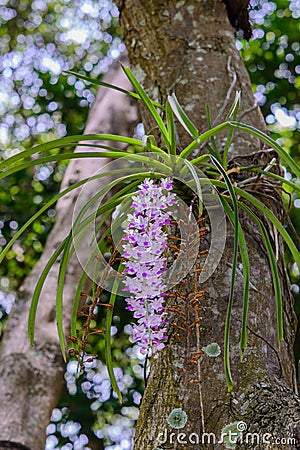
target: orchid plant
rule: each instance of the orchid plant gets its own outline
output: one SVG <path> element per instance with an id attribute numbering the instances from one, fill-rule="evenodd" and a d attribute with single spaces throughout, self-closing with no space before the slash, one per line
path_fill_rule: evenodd
<path id="1" fill-rule="evenodd" d="M 131 169 L 126 173 L 116 169 L 94 176 L 99 180 L 111 173 L 115 179 L 103 187 L 79 213 L 72 230 L 67 230 L 66 238 L 61 242 L 46 265 L 37 284 L 32 301 L 28 325 L 28 334 L 32 345 L 34 345 L 34 327 L 37 307 L 44 282 L 55 261 L 61 256 L 56 299 L 56 316 L 61 349 L 66 359 L 66 345 L 63 327 L 63 290 L 65 275 L 70 258 L 74 253 L 82 236 L 95 217 L 86 214 L 90 205 L 117 187 L 108 200 L 102 202 L 96 213 L 98 232 L 121 204 L 126 204 L 130 212 L 120 214 L 113 222 L 124 229 L 120 244 L 111 247 L 112 225 L 102 234 L 97 243 L 98 249 L 110 252 L 109 266 L 122 277 L 127 296 L 127 304 L 137 322 L 133 326 L 133 340 L 139 343 L 143 354 L 150 355 L 151 348 L 154 354 L 163 349 L 167 341 L 167 313 L 164 307 L 165 286 L 162 275 L 167 269 L 168 234 L 166 230 L 170 222 L 170 207 L 178 202 L 181 196 L 180 187 L 175 192 L 173 180 L 178 167 L 173 161 L 180 162 L 180 171 L 189 173 L 197 199 L 197 214 L 193 209 L 194 196 L 189 197 L 190 214 L 201 216 L 203 209 L 200 184 L 209 182 L 214 188 L 234 231 L 234 250 L 232 260 L 232 275 L 225 327 L 224 344 L 224 366 L 228 390 L 232 389 L 229 357 L 230 353 L 229 334 L 238 257 L 239 252 L 243 267 L 244 295 L 240 345 L 241 357 L 247 345 L 246 327 L 249 303 L 250 273 L 247 247 L 239 217 L 239 210 L 243 210 L 259 227 L 269 260 L 273 281 L 276 302 L 279 343 L 283 338 L 282 297 L 276 259 L 267 229 L 261 219 L 261 213 L 271 223 L 284 240 L 300 269 L 300 256 L 295 244 L 285 228 L 269 209 L 238 181 L 233 183 L 228 170 L 228 151 L 232 138 L 233 130 L 237 129 L 255 136 L 276 151 L 281 161 L 298 178 L 300 174 L 299 167 L 286 151 L 273 139 L 255 128 L 236 121 L 240 100 L 238 94 L 226 121 L 201 134 L 180 106 L 175 95 L 169 96 L 166 105 L 161 105 L 151 100 L 128 67 L 122 68 L 137 92 L 123 92 L 144 103 L 155 121 L 161 136 L 162 145 L 158 147 L 152 136 L 145 136 L 142 140 L 129 137 L 106 134 L 84 135 L 84 141 L 98 141 L 99 152 L 58 153 L 58 148 L 74 146 L 83 140 L 83 136 L 69 136 L 36 146 L 0 162 L 0 180 L 20 170 L 43 163 L 80 158 L 109 158 L 117 160 L 126 157 Z M 112 321 L 113 307 L 117 297 L 119 280 L 116 276 L 106 311 L 105 340 L 107 363 L 113 387 L 121 400 L 121 395 L 114 377 L 112 366 L 110 329 Z M 0 262 L 5 258 L 9 250 L 22 233 L 45 211 L 59 199 L 75 189 L 88 183 L 91 179 L 85 179 L 69 187 L 55 196 L 24 224 L 2 251 L 0 255 Z M 77 312 L 83 284 L 94 256 L 92 252 L 79 281 L 74 303 L 71 335 L 78 354 L 85 353 L 77 332 Z M 282 177 L 268 168 L 258 167 L 239 167 L 240 171 L 250 172 L 274 179 L 299 192 L 299 185 Z M 176 122 L 182 125 L 191 138 L 190 144 L 178 152 L 175 132 Z M 93 296 L 88 312 L 92 315 L 105 286 L 108 269 L 103 275 Z M 229 132 L 224 152 L 220 152 L 215 143 L 214 136 L 225 131 Z M 207 150 L 202 155 L 192 158 L 193 153 L 200 145 Z M 79 78 L 115 89 L 120 89 L 76 74 Z M 123 151 L 115 147 L 114 142 L 128 145 Z M 143 171 L 135 168 L 136 163 L 150 168 Z M 89 333 L 90 321 L 85 327 L 85 341 Z M 117 264 L 121 253 L 121 264 Z M 198 168 L 205 176 L 199 175 Z M 109 150 L 106 142 L 110 142 Z"/>
<path id="2" fill-rule="evenodd" d="M 124 283 L 131 296 L 126 299 L 128 305 L 127 309 L 134 312 L 133 317 L 138 319 L 138 323 L 133 325 L 133 334 L 134 342 L 139 342 L 141 346 L 141 353 L 149 355 L 149 350 L 158 351 L 164 348 L 164 341 L 167 337 L 164 319 L 166 315 L 164 311 L 164 286 L 161 274 L 167 269 L 166 258 L 163 254 L 164 249 L 168 248 L 167 243 L 167 235 L 163 230 L 164 225 L 170 224 L 170 214 L 166 208 L 175 204 L 175 195 L 169 192 L 172 188 L 172 182 L 169 178 L 161 180 L 160 185 L 154 184 L 152 179 L 145 179 L 139 187 L 137 194 L 133 198 L 132 206 L 134 213 L 127 216 L 129 223 L 126 227 L 123 248 L 126 252 L 122 255 L 127 259 L 124 263 L 126 276 Z M 164 191 L 168 192 L 166 196 Z"/>

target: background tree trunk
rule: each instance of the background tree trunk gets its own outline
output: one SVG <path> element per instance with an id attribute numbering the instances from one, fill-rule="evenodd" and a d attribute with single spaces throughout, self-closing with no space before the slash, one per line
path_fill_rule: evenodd
<path id="1" fill-rule="evenodd" d="M 43 450 L 45 443 L 45 432 L 52 410 L 56 406 L 59 399 L 63 382 L 64 366 L 58 341 L 55 317 L 55 295 L 59 263 L 56 262 L 47 279 L 41 296 L 36 323 L 34 348 L 30 349 L 27 334 L 27 326 L 28 314 L 33 292 L 40 274 L 53 252 L 71 229 L 73 209 L 81 189 L 77 189 L 60 199 L 56 208 L 57 218 L 56 223 L 49 236 L 41 259 L 19 289 L 15 306 L 11 315 L 3 338 L 0 361 L 1 382 L 0 387 L 0 450 L 9 449 L 15 450 L 25 448 L 32 450 Z M 88 118 L 85 133 L 110 133 L 130 135 L 137 120 L 136 106 L 130 102 L 130 98 L 119 92 L 100 87 Z M 70 334 L 70 323 L 72 304 L 82 269 L 74 257 L 69 265 L 64 290 L 64 322 L 67 338 Z M 90 176 L 98 169 L 107 163 L 109 159 L 73 160 L 68 167 L 62 185 L 62 189 Z M 130 89 L 129 83 L 116 62 L 109 71 L 109 81 L 126 89 Z M 85 189 L 84 193 L 86 202 L 96 193 Z M 80 151 L 94 151 L 94 148 L 87 145 Z"/>
<path id="2" fill-rule="evenodd" d="M 201 357 L 201 380 L 197 366 L 185 366 L 184 346 L 171 337 L 169 345 L 153 364 L 141 408 L 135 443 L 135 450 L 151 450 L 156 447 L 169 448 L 190 448 L 191 445 L 170 445 L 170 440 L 164 445 L 159 445 L 158 435 L 165 430 L 172 431 L 167 423 L 167 417 L 173 409 L 181 407 L 187 414 L 189 419 L 183 432 L 192 433 L 212 432 L 219 438 L 225 425 L 235 421 L 245 421 L 248 432 L 269 433 L 276 438 L 291 438 L 300 421 L 300 401 L 297 395 L 293 350 L 296 321 L 283 263 L 283 245 L 279 242 L 280 254 L 278 264 L 281 276 L 284 307 L 284 326 L 285 340 L 278 351 L 275 301 L 269 264 L 258 232 L 248 218 L 241 217 L 250 254 L 251 276 L 255 289 L 251 289 L 248 329 L 248 347 L 241 363 L 239 359 L 239 345 L 243 291 L 242 280 L 237 281 L 231 331 L 231 363 L 234 388 L 231 394 L 227 392 L 223 367 L 222 355 L 217 358 Z M 167 94 L 175 93 L 180 103 L 201 132 L 207 128 L 205 105 L 210 105 L 213 123 L 224 121 L 237 89 L 242 91 L 242 108 L 240 115 L 243 121 L 265 131 L 265 124 L 261 113 L 255 102 L 247 72 L 235 47 L 234 31 L 228 22 L 225 5 L 219 0 L 200 0 L 171 2 L 167 0 L 124 0 L 118 2 L 121 13 L 121 23 L 132 69 L 152 99 L 164 103 Z M 207 295 L 201 304 L 204 309 L 203 320 L 198 329 L 201 347 L 216 341 L 222 347 L 224 331 L 224 323 L 229 295 L 233 238 L 230 229 L 227 246 L 218 269 L 208 281 L 196 289 L 206 289 Z M 236 131 L 229 155 L 233 164 L 267 163 L 273 155 L 268 153 L 254 137 Z M 279 192 L 275 183 L 269 191 L 256 194 L 282 219 L 282 205 Z M 288 449 L 296 448 L 293 444 L 265 443 L 238 444 L 236 448 L 271 449 L 281 448 Z M 182 128 L 177 128 L 181 147 L 189 143 L 189 138 Z M 147 133 L 154 125 L 146 112 L 142 110 L 142 117 Z M 211 445 L 205 444 L 193 448 L 225 448 L 217 443 Z M 224 134 L 216 140 L 221 149 L 224 144 Z M 191 351 L 196 349 L 196 332 L 191 343 Z M 276 236 L 268 224 L 271 237 L 275 246 Z M 202 401 L 204 409 L 204 428 L 201 415 Z M 195 379 L 202 383 L 195 384 Z"/>

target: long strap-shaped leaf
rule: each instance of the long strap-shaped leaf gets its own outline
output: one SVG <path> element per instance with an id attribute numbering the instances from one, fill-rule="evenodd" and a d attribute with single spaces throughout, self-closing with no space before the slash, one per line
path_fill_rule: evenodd
<path id="1" fill-rule="evenodd" d="M 5 257 L 7 253 L 14 243 L 35 220 L 55 203 L 61 198 L 73 190 L 93 180 L 99 179 L 106 176 L 110 175 L 114 175 L 118 173 L 124 173 L 124 169 L 118 169 L 101 174 L 99 174 L 93 177 L 87 178 L 78 182 L 61 192 L 56 195 L 35 213 L 15 234 L 11 240 L 7 244 L 0 254 L 0 264 Z M 131 178 L 138 176 L 142 178 L 142 174 L 137 174 L 133 175 L 130 175 L 126 178 L 129 182 Z M 113 185 L 109 185 L 109 189 L 123 180 L 119 178 L 118 180 L 114 180 Z M 135 170 L 134 168 L 127 170 Z M 151 176 L 155 176 L 155 174 L 151 174 Z M 98 194 L 98 196 L 103 194 Z M 105 187 L 108 189 L 108 186 Z"/>
<path id="2" fill-rule="evenodd" d="M 234 188 L 236 195 L 240 196 L 249 201 L 252 205 L 257 207 L 271 222 L 277 230 L 281 235 L 288 247 L 295 261 L 300 269 L 300 254 L 296 246 L 291 237 L 285 228 L 277 218 L 267 206 L 255 197 L 245 190 L 239 188 L 235 186 Z M 215 186 L 223 189 L 227 187 L 225 183 L 218 180 L 214 180 L 210 179 L 209 182 Z M 204 177 L 202 180 L 203 183 L 207 182 Z"/>
<path id="3" fill-rule="evenodd" d="M 10 175 L 21 170 L 23 170 L 33 166 L 42 164 L 46 164 L 50 162 L 56 162 L 64 160 L 80 159 L 89 158 L 89 159 L 96 158 L 107 158 L 108 153 L 103 151 L 99 152 L 93 151 L 87 152 L 77 152 L 67 153 L 53 154 L 45 156 L 38 157 L 32 160 L 27 159 L 23 162 L 16 164 L 9 164 L 9 160 L 7 160 L 8 167 L 10 166 L 12 167 L 0 173 L 0 180 L 5 178 Z M 116 147 L 109 146 L 97 144 L 89 144 L 89 147 L 100 148 L 109 151 L 110 158 L 128 157 L 128 153 L 124 153 L 120 154 L 120 148 Z M 82 146 L 86 147 L 86 144 L 77 143 L 78 147 Z"/>
<path id="4" fill-rule="evenodd" d="M 66 240 L 62 257 L 60 264 L 59 272 L 58 277 L 57 291 L 56 300 L 56 321 L 58 333 L 59 341 L 61 349 L 62 354 L 65 361 L 66 361 L 66 345 L 64 333 L 63 322 L 63 294 L 65 278 L 65 273 L 67 269 L 70 256 L 70 250 L 72 243 L 72 232 L 70 232 Z"/>
<path id="5" fill-rule="evenodd" d="M 194 166 L 188 160 L 184 159 L 184 163 L 187 167 L 191 174 L 195 182 L 196 186 L 197 193 L 199 206 L 199 218 L 202 214 L 203 210 L 203 197 L 202 193 L 201 184 L 199 180 L 199 177 L 196 171 Z"/>
<path id="6" fill-rule="evenodd" d="M 170 96 L 168 96 L 168 102 L 173 112 L 181 124 L 190 135 L 193 139 L 197 139 L 199 135 L 199 133 L 197 129 L 185 113 L 179 103 L 174 93 Z"/>
<path id="7" fill-rule="evenodd" d="M 268 207 L 267 207 L 260 201 L 255 197 L 246 191 L 239 188 L 235 187 L 235 191 L 237 195 L 239 195 L 249 201 L 253 205 L 257 207 L 272 223 L 281 235 L 289 248 L 298 267 L 300 270 L 300 254 L 296 246 L 291 237 L 285 228 L 277 218 Z"/>
<path id="8" fill-rule="evenodd" d="M 232 266 L 232 271 L 230 291 L 225 325 L 224 346 L 224 366 L 227 385 L 230 392 L 233 386 L 232 383 L 232 379 L 230 369 L 230 353 L 229 340 L 230 328 L 231 316 L 234 294 L 235 279 L 236 275 L 237 261 L 238 252 L 239 232 L 238 205 L 235 192 L 230 180 L 225 171 L 221 165 L 215 157 L 211 155 L 210 157 L 213 163 L 219 172 L 223 177 L 230 195 L 232 201 L 233 207 L 233 215 L 234 237 L 234 244 Z"/>
<path id="9" fill-rule="evenodd" d="M 221 132 L 229 128 L 229 124 L 227 122 L 223 122 L 225 123 L 220 124 L 213 128 L 208 130 L 200 135 L 192 142 L 180 153 L 180 157 L 183 158 L 187 158 L 191 153 L 194 150 L 202 143 Z"/>
<path id="10" fill-rule="evenodd" d="M 70 235 L 73 239 L 72 231 L 69 234 L 59 246 L 48 262 L 39 278 L 36 288 L 34 292 L 30 310 L 28 325 L 28 334 L 30 339 L 31 345 L 33 345 L 34 337 L 34 329 L 37 307 L 43 285 L 50 270 L 60 253 L 64 250 L 64 254 L 61 262 L 59 274 L 59 284 L 57 297 L 56 301 L 58 314 L 57 319 L 57 324 L 60 340 L 60 344 L 65 358 L 65 347 L 63 331 L 63 326 L 62 313 L 63 309 L 62 300 L 62 293 L 64 282 L 64 278 L 69 260 L 74 251 L 75 247 L 74 245 L 71 249 L 72 239 L 70 242 Z M 117 206 L 118 202 L 130 195 L 129 193 L 127 196 L 117 199 L 109 205 L 105 204 L 99 210 L 98 214 L 110 212 Z M 79 233 L 83 233 L 95 216 L 92 215 L 79 225 L 76 231 L 77 238 L 80 238 Z M 61 195 L 63 195 L 68 191 L 74 189 L 84 183 L 87 180 L 83 180 L 75 185 L 65 190 Z M 114 197 L 118 197 L 119 192 L 117 192 Z M 74 331 L 74 323 L 73 321 L 72 332 Z M 49 201 L 45 208 L 49 207 Z M 34 221 L 35 216 L 30 222 Z M 139 177 L 143 177 L 141 173 Z M 133 187 L 131 185 L 126 188 Z M 104 189 L 108 189 L 107 185 Z M 73 309 L 73 315 L 74 313 L 74 307 Z M 82 213 L 84 214 L 85 209 Z"/>
<path id="11" fill-rule="evenodd" d="M 167 148 L 170 148 L 170 144 L 169 135 L 165 125 L 162 119 L 157 111 L 153 105 L 153 103 L 148 96 L 129 68 L 121 64 L 122 68 L 143 102 L 148 109 L 150 113 L 154 119 L 160 130 L 164 139 Z"/>
<path id="12" fill-rule="evenodd" d="M 123 153 L 116 151 L 109 152 L 83 152 L 73 153 L 58 155 L 53 155 L 45 157 L 38 158 L 32 161 L 32 160 L 16 165 L 11 168 L 0 174 L 0 180 L 5 178 L 10 175 L 24 169 L 26 169 L 32 166 L 43 164 L 54 161 L 58 161 L 66 159 L 95 158 L 107 158 L 114 159 L 125 158 L 131 161 L 135 161 L 141 164 L 147 164 L 164 171 L 166 174 L 171 175 L 172 171 L 169 167 L 166 158 L 168 155 L 164 153 L 160 159 L 166 160 L 166 164 L 151 157 L 151 152 L 148 157 L 146 154 L 135 154 Z M 125 170 L 123 168 L 123 173 Z"/>
<path id="13" fill-rule="evenodd" d="M 169 153 L 173 155 L 176 155 L 176 138 L 175 127 L 174 116 L 171 108 L 169 103 L 167 101 L 166 107 L 166 111 L 167 125 L 168 129 L 170 146 L 169 149 Z"/>
<path id="14" fill-rule="evenodd" d="M 261 140 L 273 148 L 278 154 L 285 165 L 290 168 L 295 175 L 300 179 L 300 169 L 298 165 L 292 157 L 273 139 L 264 133 L 257 129 L 249 125 L 233 121 L 229 121 L 228 123 L 231 127 L 240 129 L 259 138 Z"/>
<path id="15" fill-rule="evenodd" d="M 285 184 L 295 190 L 300 193 L 300 185 L 293 182 L 284 178 L 279 175 L 272 172 L 267 172 L 261 169 L 255 168 L 256 167 L 252 168 L 251 167 L 251 171 L 264 175 L 264 176 L 272 178 L 279 181 L 283 184 Z M 243 167 L 238 169 L 241 171 L 249 171 L 249 168 L 245 167 Z"/>
<path id="16" fill-rule="evenodd" d="M 111 329 L 113 314 L 113 310 L 116 298 L 116 294 L 119 282 L 118 278 L 115 278 L 111 295 L 110 294 L 109 304 L 113 306 L 107 310 L 106 316 L 105 335 L 105 348 L 106 362 L 109 375 L 112 386 L 114 390 L 118 396 L 120 403 L 122 403 L 122 395 L 119 389 L 114 373 L 112 365 L 111 339 Z M 124 267 L 121 262 L 118 269 L 118 272 L 121 273 Z"/>
<path id="17" fill-rule="evenodd" d="M 127 90 L 103 81 L 91 78 L 83 75 L 76 72 L 70 71 L 64 71 L 69 74 L 74 75 L 79 78 L 94 84 L 109 88 L 120 92 L 128 95 L 139 100 L 142 98 L 136 93 Z M 153 101 L 152 102 L 154 106 L 159 108 L 164 111 L 164 108 L 160 103 Z"/>
<path id="18" fill-rule="evenodd" d="M 240 207 L 245 210 L 250 217 L 257 223 L 260 229 L 266 250 L 267 250 L 268 257 L 271 269 L 275 294 L 277 315 L 278 337 L 278 344 L 280 347 L 280 342 L 284 339 L 283 334 L 283 316 L 282 318 L 283 311 L 281 290 L 280 283 L 280 278 L 278 273 L 276 260 L 272 246 L 270 242 L 269 236 L 267 231 L 261 219 L 254 214 L 249 207 L 240 201 Z"/>
<path id="19" fill-rule="evenodd" d="M 37 165 L 46 164 L 52 162 L 56 162 L 66 160 L 92 158 L 100 158 L 107 157 L 108 153 L 106 152 L 75 152 L 71 153 L 67 153 L 51 155 L 40 157 L 33 160 L 28 160 L 24 162 L 17 164 L 13 164 L 12 167 L 0 173 L 0 180 L 5 178 L 17 172 Z M 116 157 L 120 157 L 120 153 L 114 153 Z M 122 154 L 122 156 L 126 156 L 126 154 Z M 111 155 L 111 153 L 108 154 Z"/>
<path id="20" fill-rule="evenodd" d="M 250 278 L 250 274 L 249 259 L 247 247 L 242 228 L 238 221 L 238 231 L 239 247 L 242 261 L 243 269 L 243 280 L 244 284 L 243 301 L 242 327 L 241 329 L 240 352 L 241 360 L 242 358 L 243 352 L 247 347 L 247 322 L 249 306 L 249 296 Z M 234 226 L 234 214 L 224 196 L 220 196 L 220 199 L 227 215 L 230 219 Z"/>
<path id="21" fill-rule="evenodd" d="M 50 258 L 45 267 L 40 275 L 35 288 L 31 302 L 28 321 L 28 336 L 30 340 L 30 345 L 33 346 L 34 342 L 34 338 L 35 322 L 38 303 L 43 286 L 48 275 L 50 270 L 60 254 L 63 250 L 66 244 L 67 238 L 65 238 L 60 244 Z"/>
<path id="22" fill-rule="evenodd" d="M 141 140 L 136 139 L 118 135 L 104 134 L 88 134 L 84 135 L 79 135 L 67 136 L 63 138 L 56 139 L 46 143 L 40 144 L 32 148 L 19 153 L 7 159 L 0 163 L 0 171 L 5 170 L 11 165 L 20 160 L 27 158 L 34 154 L 47 151 L 56 149 L 73 144 L 87 141 L 107 141 L 124 143 L 141 149 L 141 151 L 144 151 Z M 165 154 L 163 150 L 158 147 L 151 144 L 151 151 L 158 153 Z M 126 150 L 123 151 L 119 149 L 120 154 L 126 155 Z M 137 156 L 133 154 L 132 156 Z"/>
<path id="23" fill-rule="evenodd" d="M 82 291 L 83 286 L 85 281 L 88 276 L 87 274 L 89 269 L 95 258 L 97 251 L 98 253 L 98 248 L 93 251 L 88 260 L 84 268 L 79 282 L 77 288 L 74 300 L 72 312 L 71 329 L 71 335 L 77 338 L 77 317 L 80 299 Z M 111 211 L 108 211 L 99 222 L 95 233 L 97 236 L 97 232 L 103 225 L 109 216 Z"/>

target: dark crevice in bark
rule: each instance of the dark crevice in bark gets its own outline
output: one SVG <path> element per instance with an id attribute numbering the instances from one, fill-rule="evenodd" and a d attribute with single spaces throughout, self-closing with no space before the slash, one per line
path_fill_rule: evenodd
<path id="1" fill-rule="evenodd" d="M 31 450 L 30 448 L 20 444 L 10 441 L 0 441 L 0 450 Z"/>
<path id="2" fill-rule="evenodd" d="M 249 40 L 252 36 L 252 32 L 251 25 L 249 21 L 249 17 L 248 8 L 249 0 L 222 0 L 225 4 L 227 9 L 228 17 L 232 26 L 237 30 L 242 30 L 245 39 Z"/>

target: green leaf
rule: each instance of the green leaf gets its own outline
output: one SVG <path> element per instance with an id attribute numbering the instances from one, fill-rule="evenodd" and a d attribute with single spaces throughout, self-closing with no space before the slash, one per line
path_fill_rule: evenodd
<path id="1" fill-rule="evenodd" d="M 105 134 L 89 134 L 85 135 L 80 135 L 68 136 L 50 141 L 36 146 L 32 148 L 16 154 L 0 163 L 0 171 L 4 171 L 16 162 L 31 156 L 37 153 L 58 149 L 62 147 L 80 143 L 80 142 L 97 141 L 107 141 L 124 143 L 140 149 L 143 153 L 142 141 L 135 139 L 117 135 Z M 100 152 L 99 157 L 105 157 L 118 158 L 127 155 L 126 150 L 119 149 L 117 152 L 109 152 L 111 153 Z M 151 144 L 151 151 L 154 152 L 165 154 L 163 150 Z M 131 157 L 136 157 L 136 154 L 130 154 Z"/>
<path id="2" fill-rule="evenodd" d="M 162 119 L 157 111 L 153 105 L 153 103 L 148 96 L 129 68 L 121 64 L 122 68 L 139 95 L 141 99 L 147 108 L 154 119 L 160 130 L 164 139 L 166 146 L 170 149 L 169 135 L 167 130 Z"/>
<path id="3" fill-rule="evenodd" d="M 191 121 L 187 116 L 181 107 L 174 93 L 170 96 L 168 96 L 168 102 L 173 112 L 181 124 L 190 135 L 193 139 L 197 139 L 199 135 L 199 133 L 197 129 Z"/>
<path id="4" fill-rule="evenodd" d="M 221 124 L 220 124 L 213 128 L 208 130 L 200 135 L 192 142 L 181 152 L 179 156 L 182 158 L 187 158 L 191 153 L 194 150 L 202 143 L 228 128 L 230 127 L 229 123 L 225 122 Z"/>
<path id="5" fill-rule="evenodd" d="M 167 102 L 166 106 L 166 110 L 167 126 L 169 134 L 169 143 L 170 141 L 169 153 L 173 155 L 176 155 L 176 138 L 175 127 L 174 116 L 171 108 L 169 102 Z"/>
<path id="6" fill-rule="evenodd" d="M 230 127 L 237 128 L 242 130 L 249 134 L 251 134 L 257 137 L 264 142 L 274 149 L 278 154 L 285 165 L 290 168 L 293 173 L 300 179 L 300 169 L 297 163 L 276 141 L 259 130 L 249 125 L 248 125 L 233 121 L 228 122 Z"/>
<path id="7" fill-rule="evenodd" d="M 107 367 L 111 383 L 113 388 L 117 395 L 119 399 L 120 403 L 122 403 L 122 395 L 119 389 L 114 373 L 112 363 L 111 340 L 111 329 L 113 314 L 113 308 L 115 304 L 116 297 L 116 293 L 119 283 L 119 279 L 115 278 L 111 295 L 110 294 L 109 304 L 112 305 L 112 308 L 107 310 L 106 316 L 105 337 L 105 350 Z M 122 262 L 119 266 L 118 271 L 120 273 L 123 271 L 124 267 L 123 268 Z"/>
<path id="8" fill-rule="evenodd" d="M 118 152 L 90 152 L 76 153 L 60 155 L 53 155 L 39 158 L 16 165 L 1 174 L 0 175 L 0 180 L 5 178 L 10 175 L 19 171 L 36 165 L 43 164 L 53 161 L 58 161 L 66 159 L 95 158 L 124 158 L 130 161 L 134 161 L 143 164 L 147 164 L 158 168 L 164 172 L 169 175 L 172 173 L 168 165 L 168 155 L 164 152 L 159 156 L 167 163 L 165 164 L 160 161 L 155 159 L 152 155 L 147 156 L 144 154 L 125 154 Z M 149 152 L 151 149 L 151 143 L 149 146 Z"/>
<path id="9" fill-rule="evenodd" d="M 287 231 L 281 223 L 269 208 L 268 208 L 260 201 L 255 197 L 246 191 L 235 186 L 234 188 L 236 195 L 240 196 L 244 198 L 249 201 L 252 205 L 257 207 L 271 222 L 277 230 L 281 235 L 288 247 L 294 259 L 298 266 L 300 271 L 300 254 L 296 246 L 291 237 Z M 219 187 L 223 189 L 226 188 L 226 184 L 217 180 L 210 179 L 210 181 L 214 186 Z M 202 183 L 206 183 L 205 179 L 203 179 Z"/>
<path id="10" fill-rule="evenodd" d="M 300 185 L 284 178 L 272 172 L 267 172 L 265 171 L 254 167 L 254 169 L 252 166 L 251 171 L 253 172 L 261 174 L 267 177 L 269 177 L 275 179 L 279 181 L 284 185 L 284 184 L 290 187 L 294 190 L 298 192 L 300 192 Z M 242 171 L 249 171 L 249 168 L 245 167 L 240 167 L 239 170 Z"/>
<path id="11" fill-rule="evenodd" d="M 192 176 L 195 182 L 197 193 L 199 205 L 199 216 L 200 218 L 203 212 L 203 199 L 201 185 L 198 174 L 197 173 L 194 166 L 187 160 L 183 160 L 184 164 L 186 165 Z"/>
<path id="12" fill-rule="evenodd" d="M 243 352 L 247 347 L 247 321 L 249 306 L 249 298 L 250 276 L 249 257 L 246 243 L 241 225 L 238 222 L 238 233 L 239 247 L 242 261 L 243 269 L 243 280 L 244 284 L 243 301 L 243 315 L 242 320 L 241 339 L 240 343 L 241 357 Z M 220 196 L 220 199 L 227 215 L 230 219 L 234 226 L 234 215 L 228 203 L 224 197 Z"/>
<path id="13" fill-rule="evenodd" d="M 55 203 L 62 197 L 78 187 L 82 186 L 92 180 L 99 179 L 106 176 L 110 175 L 114 175 L 118 173 L 124 173 L 124 169 L 115 169 L 117 170 L 110 171 L 100 174 L 94 176 L 80 181 L 71 186 L 53 197 L 53 198 L 37 211 L 20 229 L 16 232 L 11 240 L 7 244 L 0 254 L 0 263 L 2 262 L 7 253 L 14 243 L 35 220 Z M 138 173 L 135 175 L 130 175 L 131 178 L 136 176 L 141 177 L 140 169 L 131 168 L 130 170 L 138 170 Z M 120 178 L 115 180 L 113 186 L 124 180 Z M 155 176 L 155 172 L 150 175 Z M 113 187 L 109 184 L 109 188 Z M 102 192 L 97 196 L 102 195 Z M 105 189 L 108 189 L 107 185 Z"/>
<path id="14" fill-rule="evenodd" d="M 269 238 L 268 233 L 263 223 L 258 216 L 255 215 L 248 206 L 243 203 L 240 203 L 241 208 L 243 208 L 247 213 L 259 226 L 264 244 L 267 251 L 269 261 L 273 280 L 273 284 L 275 293 L 276 305 L 277 316 L 278 336 L 279 345 L 280 347 L 280 342 L 284 339 L 283 334 L 283 310 L 281 290 L 280 283 L 280 279 L 277 268 L 277 264 L 273 249 Z"/>
<path id="15" fill-rule="evenodd" d="M 56 162 L 64 160 L 81 159 L 89 158 L 87 159 L 96 158 L 100 158 L 107 157 L 107 155 L 111 155 L 111 153 L 105 152 L 76 152 L 71 153 L 67 153 L 51 155 L 37 158 L 33 160 L 26 161 L 16 165 L 12 164 L 12 167 L 6 170 L 0 174 L 0 180 L 5 178 L 16 172 L 26 169 L 33 166 L 44 164 L 55 161 Z M 122 154 L 122 157 L 128 156 L 126 154 Z M 104 148 L 104 146 L 96 146 L 99 147 Z M 110 149 L 112 150 L 112 146 Z"/>
<path id="16" fill-rule="evenodd" d="M 238 252 L 239 232 L 238 205 L 235 192 L 231 182 L 224 169 L 215 157 L 211 155 L 210 157 L 213 163 L 216 167 L 219 172 L 223 177 L 231 198 L 233 206 L 233 218 L 232 216 L 234 231 L 234 244 L 232 266 L 232 273 L 230 291 L 225 325 L 224 348 L 224 366 L 227 385 L 230 392 L 233 388 L 230 367 L 230 353 L 229 340 L 230 328 L 231 316 L 234 294 L 234 290 L 236 273 Z"/>
<path id="17" fill-rule="evenodd" d="M 129 91 L 114 85 L 89 77 L 83 75 L 76 72 L 70 71 L 66 71 L 64 72 L 69 74 L 74 75 L 79 78 L 94 84 L 109 88 L 120 92 L 128 95 L 132 97 L 140 100 L 141 98 L 137 93 Z M 164 110 L 164 108 L 160 103 L 152 101 L 152 102 L 154 106 Z"/>
<path id="18" fill-rule="evenodd" d="M 236 94 L 234 102 L 227 116 L 227 119 L 231 119 L 236 120 L 240 104 L 241 91 L 237 91 Z M 227 171 L 227 162 L 228 154 L 230 147 L 233 138 L 234 130 L 232 127 L 229 131 L 226 141 L 224 149 L 223 158 L 223 166 Z"/>
<path id="19" fill-rule="evenodd" d="M 66 362 L 66 343 L 64 334 L 63 323 L 63 295 L 65 275 L 68 265 L 70 257 L 70 252 L 72 241 L 72 232 L 70 232 L 66 239 L 63 253 L 60 265 L 58 277 L 57 293 L 56 298 L 56 321 L 58 333 L 59 341 L 61 349 L 62 354 L 65 362 Z"/>
<path id="20" fill-rule="evenodd" d="M 215 141 L 214 136 L 212 136 L 211 139 L 212 147 L 207 145 L 207 147 L 209 151 L 209 153 L 216 157 L 216 158 L 221 164 L 222 160 L 220 154 Z M 206 105 L 206 115 L 208 124 L 208 128 L 210 129 L 212 128 L 211 117 L 210 109 L 209 105 Z"/>
<path id="21" fill-rule="evenodd" d="M 296 246 L 291 237 L 287 231 L 270 209 L 266 207 L 263 203 L 253 196 L 246 191 L 235 187 L 236 194 L 239 195 L 249 201 L 253 205 L 257 207 L 271 222 L 281 235 L 289 248 L 298 267 L 300 270 L 300 254 Z"/>
<path id="22" fill-rule="evenodd" d="M 52 267 L 62 251 L 63 251 L 67 241 L 66 237 L 59 245 L 53 254 L 50 258 L 42 272 L 39 276 L 33 295 L 31 302 L 28 321 L 28 336 L 30 341 L 30 345 L 33 346 L 34 344 L 34 340 L 35 322 L 38 303 L 42 289 L 44 285 L 46 279 Z"/>

